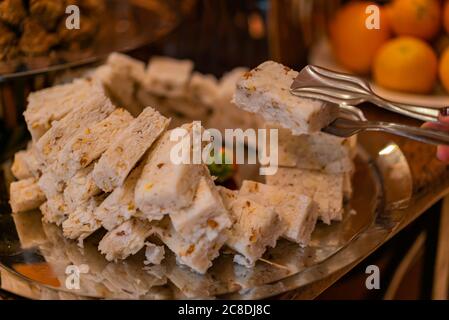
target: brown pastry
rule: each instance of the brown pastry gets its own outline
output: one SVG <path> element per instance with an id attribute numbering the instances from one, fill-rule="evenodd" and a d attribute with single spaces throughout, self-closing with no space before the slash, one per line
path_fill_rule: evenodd
<path id="1" fill-rule="evenodd" d="M 19 48 L 21 52 L 27 55 L 37 55 L 46 53 L 54 46 L 59 43 L 58 37 L 54 34 L 48 33 L 43 26 L 33 19 L 26 19 L 23 26 L 23 32 L 21 37 L 19 41 Z"/>
<path id="2" fill-rule="evenodd" d="M 31 17 L 35 19 L 41 23 L 47 30 L 51 30 L 55 28 L 59 20 L 63 15 L 65 11 L 64 3 L 60 0 L 30 0 L 30 7 L 29 5 Z"/>
<path id="3" fill-rule="evenodd" d="M 73 5 L 80 6 L 81 0 L 65 0 L 65 7 L 70 6 L 68 5 Z"/>
<path id="4" fill-rule="evenodd" d="M 57 33 L 59 37 L 64 44 L 68 44 L 72 46 L 74 42 L 78 43 L 82 43 L 89 40 L 96 34 L 98 27 L 98 18 L 92 17 L 85 14 L 81 14 L 80 23 L 80 29 L 67 29 L 65 21 L 61 21 L 58 27 Z"/>
<path id="5" fill-rule="evenodd" d="M 104 11 L 106 7 L 105 1 L 103 0 L 78 0 L 78 1 L 80 4 L 81 8 L 92 13 L 100 13 Z"/>
<path id="6" fill-rule="evenodd" d="M 13 45 L 16 39 L 16 36 L 14 32 L 9 29 L 6 25 L 0 22 L 0 48 L 4 48 Z"/>
<path id="7" fill-rule="evenodd" d="M 15 46 L 7 46 L 9 47 L 0 48 L 0 61 L 7 61 L 13 59 L 17 57 L 19 53 L 18 48 Z M 4 73 L 3 68 L 3 64 L 0 68 L 0 74 L 3 73 Z"/>
<path id="8" fill-rule="evenodd" d="M 0 22 L 0 61 L 7 60 L 11 58 L 14 58 L 17 54 L 16 41 L 17 41 L 15 33 L 9 29 L 6 25 Z"/>
<path id="9" fill-rule="evenodd" d="M 0 20 L 1 20 L 9 24 L 14 26 L 18 26 L 26 16 L 26 11 L 24 6 L 22 0 L 0 0 Z"/>

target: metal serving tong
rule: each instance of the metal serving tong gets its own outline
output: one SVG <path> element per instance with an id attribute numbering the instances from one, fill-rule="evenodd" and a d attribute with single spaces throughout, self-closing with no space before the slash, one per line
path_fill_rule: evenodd
<path id="1" fill-rule="evenodd" d="M 322 131 L 341 137 L 348 137 L 363 131 L 381 131 L 405 137 L 426 143 L 438 145 L 442 144 L 449 145 L 449 133 L 432 129 L 415 127 L 393 123 L 367 121 L 362 111 L 351 105 L 357 105 L 363 102 L 370 102 L 387 110 L 423 121 L 437 122 L 440 115 L 446 115 L 449 109 L 448 107 L 436 108 L 423 107 L 392 102 L 375 94 L 367 81 L 351 75 L 339 73 L 315 66 L 308 65 L 302 70 L 292 84 L 290 89 L 291 93 L 298 96 L 326 101 L 340 106 L 340 116 Z"/>

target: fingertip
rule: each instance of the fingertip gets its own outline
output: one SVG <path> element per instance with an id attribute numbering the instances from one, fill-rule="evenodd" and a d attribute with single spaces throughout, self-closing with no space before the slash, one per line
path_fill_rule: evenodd
<path id="1" fill-rule="evenodd" d="M 449 115 L 441 115 L 438 117 L 440 122 L 449 123 Z"/>
<path id="2" fill-rule="evenodd" d="M 437 130 L 445 132 L 449 132 L 449 124 L 448 126 L 449 121 L 448 119 L 448 122 L 426 122 L 421 125 L 422 128 L 428 129 Z"/>
<path id="3" fill-rule="evenodd" d="M 437 151 L 437 158 L 441 161 L 445 162 L 449 162 L 449 147 L 445 146 L 438 146 Z"/>

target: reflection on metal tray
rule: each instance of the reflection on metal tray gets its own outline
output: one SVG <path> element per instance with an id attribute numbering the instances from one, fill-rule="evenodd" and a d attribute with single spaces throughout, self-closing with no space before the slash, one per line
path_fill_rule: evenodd
<path id="1" fill-rule="evenodd" d="M 42 224 L 40 211 L 10 215 L 8 205 L 3 198 L 0 226 L 0 264 L 2 288 L 24 297 L 62 299 L 94 297 L 99 298 L 119 298 L 164 299 L 210 297 L 239 299 L 264 298 L 304 286 L 320 279 L 360 259 L 383 243 L 401 221 L 401 214 L 390 215 L 391 210 L 406 207 L 412 192 L 412 181 L 407 161 L 398 147 L 388 141 L 384 141 L 384 149 L 367 151 L 363 146 L 370 142 L 367 138 L 359 145 L 353 182 L 354 194 L 347 206 L 344 221 L 330 225 L 319 224 L 314 232 L 310 246 L 303 248 L 284 240 L 279 241 L 277 247 L 267 251 L 263 260 L 251 269 L 234 264 L 231 255 L 224 251 L 207 274 L 202 276 L 176 264 L 175 257 L 167 252 L 166 258 L 161 266 L 153 267 L 150 273 L 143 271 L 143 252 L 120 263 L 108 263 L 96 248 L 102 234 L 93 235 L 85 244 L 84 249 L 79 248 L 76 242 L 64 238 L 60 228 L 54 225 Z M 79 288 L 72 272 L 80 275 Z M 72 265 L 79 269 L 66 269 Z M 3 184 L 9 179 L 6 174 Z"/>

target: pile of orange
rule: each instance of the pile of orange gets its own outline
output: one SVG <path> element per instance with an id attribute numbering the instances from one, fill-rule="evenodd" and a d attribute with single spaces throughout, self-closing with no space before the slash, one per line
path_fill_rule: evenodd
<path id="1" fill-rule="evenodd" d="M 362 75 L 371 74 L 376 83 L 385 88 L 404 92 L 424 94 L 430 93 L 436 89 L 439 79 L 445 89 L 449 92 L 449 0 L 393 0 L 383 6 L 369 1 L 350 1 L 339 9 L 329 25 L 330 40 L 334 55 L 338 62 L 349 71 Z"/>

